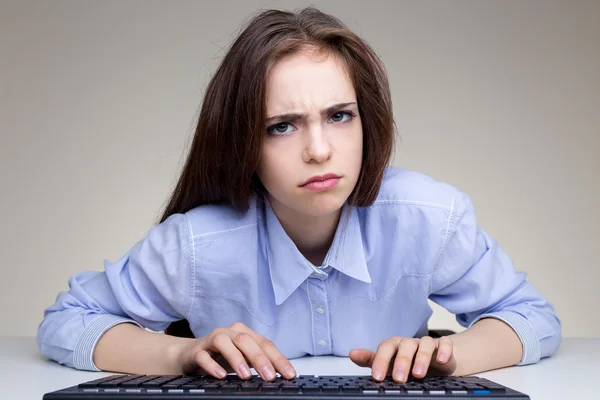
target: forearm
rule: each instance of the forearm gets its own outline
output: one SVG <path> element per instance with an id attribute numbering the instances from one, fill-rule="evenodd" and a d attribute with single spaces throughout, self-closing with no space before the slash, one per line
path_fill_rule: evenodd
<path id="1" fill-rule="evenodd" d="M 164 334 L 147 331 L 129 323 L 121 323 L 111 328 L 100 338 L 94 351 L 93 359 L 96 366 L 101 370 L 137 374 L 157 375 L 161 374 L 168 375 L 181 373 L 181 368 L 178 364 L 176 356 L 178 351 L 184 346 L 195 339 L 179 338 Z"/>
<path id="2" fill-rule="evenodd" d="M 458 376 L 467 375 L 514 365 L 520 362 L 523 354 L 523 347 L 520 339 L 513 329 L 501 320 L 493 318 L 483 318 L 466 330 L 450 336 L 454 344 L 454 353 L 457 363 L 457 369 L 454 374 Z"/>

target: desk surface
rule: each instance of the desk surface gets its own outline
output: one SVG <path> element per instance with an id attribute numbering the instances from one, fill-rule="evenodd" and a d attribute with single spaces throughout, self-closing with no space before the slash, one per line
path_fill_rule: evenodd
<path id="1" fill-rule="evenodd" d="M 596 360 L 600 358 L 600 338 L 572 338 L 564 339 L 557 353 L 552 357 L 544 359 L 537 364 L 519 367 L 513 367 L 477 374 L 529 395 L 532 400 L 544 399 L 600 399 L 600 389 L 597 385 L 600 371 L 600 365 Z M 45 393 L 111 374 L 104 372 L 80 371 L 65 367 L 44 358 L 38 351 L 33 337 L 0 337 L 0 376 L 1 398 L 13 400 L 41 400 Z M 309 357 L 291 360 L 299 375 L 369 375 L 371 370 L 356 366 L 347 357 Z M 586 389 L 590 384 L 595 385 L 596 389 Z"/>

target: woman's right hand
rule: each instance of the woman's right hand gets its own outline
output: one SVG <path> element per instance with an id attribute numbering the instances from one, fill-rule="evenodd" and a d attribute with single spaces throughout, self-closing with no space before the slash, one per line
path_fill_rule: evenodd
<path id="1" fill-rule="evenodd" d="M 254 368 L 261 378 L 267 381 L 273 380 L 277 371 L 285 379 L 293 379 L 296 375 L 296 370 L 271 341 L 249 328 L 243 323 L 237 322 L 226 328 L 216 328 L 209 334 L 201 338 L 193 340 L 178 350 L 177 357 L 177 363 L 181 368 L 183 374 L 190 375 L 208 374 L 218 378 L 224 378 L 228 372 L 234 372 L 243 379 L 248 379 L 251 375 L 250 367 Z"/>

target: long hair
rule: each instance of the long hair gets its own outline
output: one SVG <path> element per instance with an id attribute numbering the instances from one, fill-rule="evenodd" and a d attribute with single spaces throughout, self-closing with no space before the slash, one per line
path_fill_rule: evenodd
<path id="1" fill-rule="evenodd" d="M 230 204 L 239 211 L 247 211 L 252 194 L 261 194 L 264 189 L 256 174 L 265 130 L 265 90 L 267 74 L 278 59 L 309 46 L 339 55 L 346 64 L 357 95 L 357 101 L 363 127 L 363 154 L 362 167 L 357 183 L 348 200 L 349 205 L 368 206 L 374 201 L 394 147 L 394 126 L 390 90 L 384 66 L 372 48 L 336 18 L 310 7 L 296 13 L 277 10 L 263 11 L 253 18 L 234 41 L 207 87 L 190 149 L 179 179 L 159 222 L 161 223 L 174 213 L 184 213 L 202 204 Z"/>
<path id="2" fill-rule="evenodd" d="M 229 204 L 242 213 L 248 209 L 251 196 L 264 194 L 264 189 L 256 173 L 265 134 L 265 99 L 267 74 L 279 59 L 308 47 L 339 56 L 344 62 L 355 90 L 363 129 L 363 149 L 362 166 L 357 183 L 348 199 L 348 205 L 362 207 L 371 205 L 377 196 L 384 172 L 393 152 L 395 131 L 388 78 L 383 64 L 372 48 L 338 19 L 311 7 L 296 12 L 269 10 L 260 12 L 249 21 L 229 49 L 207 87 L 189 153 L 178 181 L 159 222 L 161 223 L 174 213 L 184 213 L 202 204 Z M 178 336 L 190 336 L 188 326 L 186 333 Z"/>

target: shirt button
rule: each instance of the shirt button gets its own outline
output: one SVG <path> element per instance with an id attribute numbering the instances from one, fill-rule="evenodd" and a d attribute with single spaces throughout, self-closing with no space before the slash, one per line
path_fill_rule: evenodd
<path id="1" fill-rule="evenodd" d="M 317 309 L 316 309 L 319 314 L 323 315 L 325 311 L 324 310 L 323 308 L 319 306 Z"/>
<path id="2" fill-rule="evenodd" d="M 326 345 L 326 341 L 324 340 L 320 340 L 319 339 L 318 344 L 323 346 Z"/>

